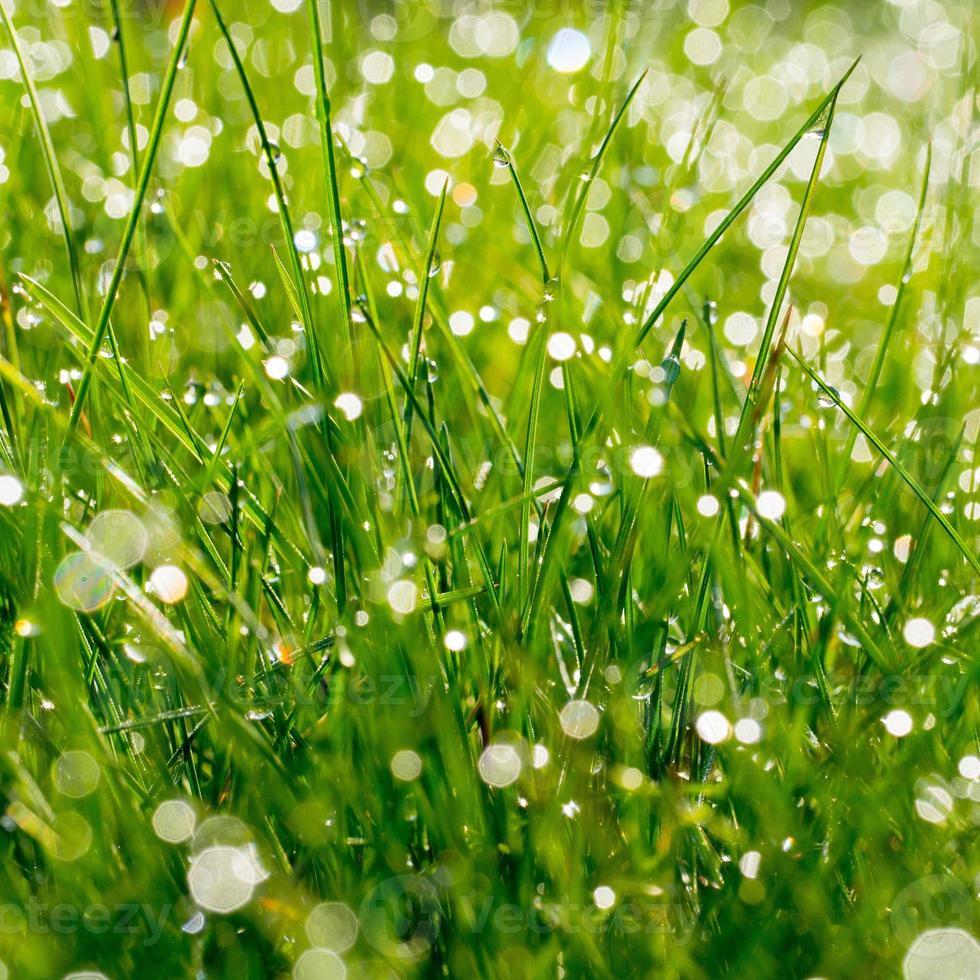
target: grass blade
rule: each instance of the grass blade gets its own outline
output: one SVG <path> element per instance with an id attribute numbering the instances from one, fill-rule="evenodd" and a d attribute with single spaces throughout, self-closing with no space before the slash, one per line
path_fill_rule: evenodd
<path id="1" fill-rule="evenodd" d="M 975 552 L 971 550 L 932 499 L 898 460 L 887 448 L 878 436 L 845 404 L 832 386 L 828 385 L 806 361 L 802 356 L 788 347 L 789 352 L 807 375 L 845 415 L 875 449 L 879 452 L 930 512 L 977 574 L 980 575 L 980 559 Z"/>
<path id="2" fill-rule="evenodd" d="M 74 243 L 70 207 L 64 182 L 54 145 L 41 107 L 38 93 L 33 77 L 28 69 L 16 30 L 6 4 L 0 2 L 0 15 L 7 30 L 29 101 L 42 148 L 42 153 L 58 210 L 74 288 L 77 311 L 83 319 L 88 320 L 87 306 L 80 267 Z"/>
<path id="3" fill-rule="evenodd" d="M 126 262 L 141 216 L 141 211 L 158 151 L 177 75 L 185 49 L 197 0 L 187 0 L 176 34 L 176 39 L 161 89 L 153 124 L 150 130 L 147 150 L 137 184 L 130 214 L 127 221 L 113 271 L 100 314 L 95 326 L 86 362 L 69 418 L 68 438 L 74 435 L 80 421 L 100 350 L 107 332 L 112 312 L 125 271 Z"/>
<path id="4" fill-rule="evenodd" d="M 324 171 L 327 189 L 328 207 L 333 235 L 333 248 L 342 313 L 347 332 L 347 347 L 348 357 L 352 357 L 354 328 L 352 319 L 350 285 L 347 256 L 344 244 L 344 235 L 332 123 L 332 109 L 325 76 L 321 26 L 318 0 L 308 0 L 308 6 L 316 85 L 316 104 Z"/>
<path id="5" fill-rule="evenodd" d="M 633 342 L 634 349 L 640 345 L 674 298 L 706 256 L 721 238 L 726 231 L 750 204 L 758 192 L 770 179 L 797 145 L 825 115 L 836 99 L 841 89 L 857 66 L 860 59 L 856 59 L 842 77 L 763 172 L 722 220 L 681 272 L 640 328 Z"/>

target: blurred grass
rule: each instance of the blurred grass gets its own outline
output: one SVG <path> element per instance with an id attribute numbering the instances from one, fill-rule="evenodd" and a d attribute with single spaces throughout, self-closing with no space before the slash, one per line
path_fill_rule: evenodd
<path id="1" fill-rule="evenodd" d="M 978 352 L 975 30 L 969 5 L 669 3 L 551 6 L 222 2 L 5 6 L 35 90 L 25 89 L 9 34 L 0 39 L 0 444 L 1 960 L 10 976 L 342 976 L 898 976 L 917 935 L 943 925 L 976 932 L 978 788 Z M 194 812 L 195 834 L 169 843 L 166 805 L 181 800 Z"/>

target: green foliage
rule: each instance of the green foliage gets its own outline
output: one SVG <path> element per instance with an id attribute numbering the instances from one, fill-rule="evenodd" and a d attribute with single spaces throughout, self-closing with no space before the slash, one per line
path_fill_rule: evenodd
<path id="1" fill-rule="evenodd" d="M 641 977 L 924 976 L 971 969 L 980 863 L 978 349 L 975 55 L 966 5 L 733 3 L 451 6 L 407 0 L 388 5 L 252 0 L 39 5 L 0 4 L 0 665 L 0 977 Z"/>

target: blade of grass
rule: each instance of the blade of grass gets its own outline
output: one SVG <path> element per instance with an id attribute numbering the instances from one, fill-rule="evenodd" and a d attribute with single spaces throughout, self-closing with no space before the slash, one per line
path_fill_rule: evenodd
<path id="1" fill-rule="evenodd" d="M 912 275 L 913 257 L 926 202 L 931 168 L 932 146 L 931 141 L 927 146 L 926 158 L 915 218 L 910 234 L 899 284 L 888 320 L 876 351 L 875 357 L 856 413 L 859 418 L 867 418 L 875 392 L 899 317 L 907 287 Z M 851 428 L 846 439 L 835 484 L 837 490 L 841 487 L 858 435 L 857 428 Z"/>
<path id="2" fill-rule="evenodd" d="M 333 249 L 338 282 L 338 292 L 347 333 L 347 357 L 352 357 L 354 331 L 352 317 L 349 271 L 345 247 L 332 124 L 332 107 L 325 76 L 321 26 L 318 0 L 307 0 L 309 13 L 316 86 L 316 104 L 324 172 L 327 188 L 328 207 L 333 235 Z"/>
<path id="3" fill-rule="evenodd" d="M 844 414 L 866 439 L 885 459 L 929 511 L 977 574 L 980 575 L 980 558 L 971 550 L 932 499 L 864 421 L 855 414 L 841 399 L 835 389 L 826 383 L 801 355 L 788 348 L 789 352 L 807 375 Z"/>
<path id="4" fill-rule="evenodd" d="M 448 177 L 443 184 L 436 210 L 433 216 L 428 235 L 426 254 L 418 276 L 418 287 L 419 291 L 413 319 L 408 380 L 414 393 L 417 384 L 425 314 L 430 280 L 433 275 L 433 267 L 437 250 L 438 237 L 444 211 L 449 182 Z M 406 442 L 411 445 L 412 405 L 410 400 L 405 406 L 405 420 Z"/>
<path id="5" fill-rule="evenodd" d="M 54 145 L 41 107 L 38 93 L 33 77 L 28 69 L 20 44 L 19 38 L 6 4 L 0 2 L 0 15 L 7 30 L 29 101 L 41 144 L 44 162 L 53 191 L 62 227 L 62 231 L 70 268 L 78 315 L 87 322 L 89 317 L 80 267 L 73 239 L 73 229 L 67 193 Z"/>
<path id="6" fill-rule="evenodd" d="M 497 140 L 497 148 L 494 154 L 494 165 L 507 167 L 518 195 L 527 228 L 540 266 L 543 284 L 547 286 L 550 281 L 551 277 L 540 236 L 531 212 L 530 206 L 516 167 L 513 155 Z"/>
<path id="7" fill-rule="evenodd" d="M 187 0 L 178 28 L 175 41 L 158 100 L 154 121 L 150 130 L 147 150 L 137 184 L 131 210 L 125 228 L 112 275 L 98 320 L 95 326 L 86 362 L 69 418 L 66 444 L 76 432 L 95 370 L 96 362 L 108 328 L 112 312 L 125 271 L 126 262 L 141 216 L 141 211 L 158 151 L 178 71 L 187 41 L 197 0 Z"/>
<path id="8" fill-rule="evenodd" d="M 894 657 L 885 654 L 857 616 L 851 613 L 848 604 L 839 599 L 836 591 L 820 569 L 808 556 L 802 547 L 789 536 L 778 521 L 774 521 L 759 514 L 753 493 L 744 487 L 738 484 L 734 489 L 752 512 L 757 522 L 793 559 L 825 599 L 834 601 L 838 612 L 849 628 L 861 643 L 864 650 L 875 665 L 886 675 L 894 671 L 897 666 Z"/>
<path id="9" fill-rule="evenodd" d="M 312 310 L 308 287 L 296 244 L 293 226 L 277 164 L 280 151 L 272 146 L 256 97 L 236 45 L 217 4 L 217 0 L 208 0 L 225 41 L 240 81 L 253 118 L 272 181 L 292 274 L 308 349 L 315 387 L 322 394 L 325 388 L 327 380 Z"/>
<path id="10" fill-rule="evenodd" d="M 123 27 L 123 23 L 118 0 L 110 0 L 110 7 L 112 26 L 112 38 L 117 49 L 124 104 L 126 112 L 127 133 L 129 137 L 133 179 L 136 180 L 140 172 L 139 161 L 139 140 L 130 88 L 131 84 L 126 42 Z M 149 287 L 145 269 L 141 263 L 136 270 L 140 285 L 143 318 L 148 323 L 151 317 Z M 149 331 L 140 331 L 144 368 L 149 365 Z M 145 242 L 145 229 L 141 220 L 137 233 L 136 247 L 138 253 Z"/>
<path id="11" fill-rule="evenodd" d="M 641 326 L 633 342 L 633 349 L 639 346 L 674 298 L 703 260 L 727 230 L 749 205 L 759 191 L 770 179 L 797 145 L 825 115 L 829 108 L 835 101 L 841 89 L 858 65 L 860 59 L 856 59 L 841 78 L 788 142 L 723 219 L 681 271 L 677 278 Z"/>
<path id="12" fill-rule="evenodd" d="M 770 368 L 769 355 L 785 297 L 805 228 L 812 206 L 832 127 L 836 101 L 835 97 L 829 104 L 827 120 L 820 136 L 820 142 L 803 198 L 785 261 L 775 291 L 747 393 L 742 405 L 738 426 L 733 442 L 729 468 L 730 477 L 749 437 L 748 429 L 754 426 L 753 420 L 757 403 L 763 390 L 763 379 Z"/>
<path id="13" fill-rule="evenodd" d="M 567 254 L 573 240 L 589 194 L 601 167 L 603 160 L 615 134 L 635 97 L 649 70 L 645 69 L 633 85 L 614 117 L 597 151 L 591 159 L 587 170 L 583 171 L 581 184 L 570 214 L 563 230 L 561 253 L 559 263 L 559 277 L 563 270 Z"/>

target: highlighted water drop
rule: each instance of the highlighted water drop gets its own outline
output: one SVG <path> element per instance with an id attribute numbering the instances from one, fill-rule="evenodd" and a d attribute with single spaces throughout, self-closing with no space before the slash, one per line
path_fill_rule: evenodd
<path id="1" fill-rule="evenodd" d="M 102 559 L 97 556 L 79 552 L 75 552 L 64 559 L 57 569 L 54 578 L 54 587 L 59 598 L 64 605 L 81 612 L 94 612 L 110 600 L 115 588 L 113 580 Z"/>

